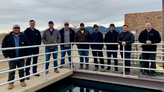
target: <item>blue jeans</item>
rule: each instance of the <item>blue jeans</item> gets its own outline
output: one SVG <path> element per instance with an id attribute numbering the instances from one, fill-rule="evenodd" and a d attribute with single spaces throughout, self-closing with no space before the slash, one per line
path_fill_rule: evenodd
<path id="1" fill-rule="evenodd" d="M 30 49 L 29 55 L 32 55 L 39 54 L 39 49 L 35 50 L 31 51 Z M 31 65 L 31 58 L 28 58 L 26 61 L 26 66 Z M 30 67 L 26 68 L 25 69 L 26 75 L 30 75 L 30 71 L 29 73 L 30 69 Z M 33 64 L 36 64 L 38 59 L 38 56 L 34 57 L 33 58 Z M 33 73 L 37 73 L 37 66 L 33 66 Z"/>
<path id="2" fill-rule="evenodd" d="M 130 59 L 131 53 L 127 52 L 125 52 L 125 57 L 124 58 Z M 130 61 L 131 60 L 125 60 L 125 66 L 131 66 Z M 130 68 L 125 68 L 125 72 L 130 72 Z M 121 52 L 121 56 L 123 59 L 123 52 Z M 125 50 L 128 51 L 132 51 L 130 50 Z"/>
<path id="3" fill-rule="evenodd" d="M 58 47 L 54 48 L 56 49 L 51 49 L 45 48 L 45 52 L 48 53 L 49 52 L 53 52 L 58 51 Z M 47 54 L 46 57 L 46 61 L 49 61 L 50 59 L 51 54 Z M 53 59 L 57 59 L 57 57 L 58 53 L 53 53 Z M 54 63 L 54 67 L 58 66 L 57 60 L 55 60 Z M 46 69 L 50 68 L 49 67 L 49 63 L 50 62 L 46 63 Z M 53 69 L 56 70 L 58 68 Z"/>
<path id="4" fill-rule="evenodd" d="M 78 52 L 80 56 L 88 56 L 89 52 L 90 51 L 83 51 L 79 50 Z M 89 62 L 89 58 L 87 57 L 85 57 L 85 62 L 88 63 Z M 80 57 L 80 62 L 84 62 L 84 57 Z M 82 66 L 83 66 L 83 64 L 79 64 Z"/>
<path id="5" fill-rule="evenodd" d="M 150 60 L 155 60 L 156 58 L 156 54 L 154 53 L 143 53 L 142 55 L 143 59 Z M 156 62 L 151 62 L 151 68 L 157 69 L 156 68 Z M 147 68 L 149 68 L 149 62 L 144 61 L 146 62 L 144 62 L 144 67 Z M 144 72 L 148 74 L 149 72 L 149 70 L 144 70 Z M 151 70 L 151 73 L 154 74 L 155 74 L 155 70 Z"/>
<path id="6" fill-rule="evenodd" d="M 69 50 L 67 49 L 72 49 L 69 47 L 64 47 L 60 46 L 60 50 L 68 50 L 68 51 L 65 51 L 61 52 L 61 58 L 65 57 L 66 53 L 67 52 L 68 56 L 71 56 L 71 50 Z M 65 59 L 61 59 L 61 65 L 64 64 L 65 64 Z M 71 62 L 71 57 L 67 58 L 69 59 L 69 62 Z"/>
<path id="7" fill-rule="evenodd" d="M 113 58 L 117 58 L 117 52 L 107 52 L 107 57 L 111 57 L 112 53 L 113 54 Z M 111 65 L 111 59 L 107 59 L 108 66 L 109 65 Z M 118 65 L 118 60 L 116 59 L 114 59 L 114 64 L 117 65 Z M 118 67 L 115 67 L 115 71 L 118 71 Z M 107 67 L 110 69 L 110 66 Z"/>

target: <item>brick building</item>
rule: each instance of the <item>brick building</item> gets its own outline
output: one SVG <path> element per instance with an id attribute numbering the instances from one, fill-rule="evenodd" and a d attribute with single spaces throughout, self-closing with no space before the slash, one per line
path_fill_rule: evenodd
<path id="1" fill-rule="evenodd" d="M 152 27 L 160 32 L 161 38 L 162 36 L 162 11 L 156 11 L 152 12 L 138 13 L 125 14 L 125 24 L 129 26 L 129 30 L 137 30 L 138 32 L 138 34 L 145 29 L 145 23 L 150 22 L 152 23 Z"/>

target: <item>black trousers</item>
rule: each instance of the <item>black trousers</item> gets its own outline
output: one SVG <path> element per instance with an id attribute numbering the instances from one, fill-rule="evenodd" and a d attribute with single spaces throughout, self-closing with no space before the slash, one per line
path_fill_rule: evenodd
<path id="1" fill-rule="evenodd" d="M 101 51 L 92 51 L 93 56 L 95 57 L 99 56 L 98 57 L 103 57 L 103 52 Z M 99 58 L 100 62 L 100 64 L 104 64 L 104 59 L 100 58 Z M 94 58 L 94 63 L 98 64 L 97 58 Z M 95 65 L 95 67 L 98 67 L 98 65 Z M 104 66 L 101 66 L 101 68 L 104 68 Z"/>
<path id="2" fill-rule="evenodd" d="M 20 59 L 22 60 L 19 60 L 15 61 L 17 60 L 11 61 L 9 63 L 9 68 L 10 70 L 15 69 L 16 69 L 16 65 L 18 68 L 23 67 L 24 67 L 24 62 L 25 64 L 24 60 Z M 9 81 L 11 81 L 15 79 L 15 71 L 11 71 L 13 72 L 9 72 L 8 82 Z M 20 69 L 19 71 L 19 75 L 20 79 L 22 77 L 24 77 L 24 69 Z M 21 79 L 20 82 L 24 82 L 25 80 L 26 79 Z M 13 83 L 12 82 L 12 84 L 13 84 Z"/>

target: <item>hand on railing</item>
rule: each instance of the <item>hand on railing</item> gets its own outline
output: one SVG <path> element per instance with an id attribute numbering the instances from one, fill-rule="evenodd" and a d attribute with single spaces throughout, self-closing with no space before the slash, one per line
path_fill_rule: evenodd
<path id="1" fill-rule="evenodd" d="M 122 43 L 122 46 L 126 46 L 126 42 L 122 41 L 121 45 Z"/>
<path id="2" fill-rule="evenodd" d="M 28 58 L 24 58 L 24 61 L 28 60 L 26 59 Z"/>
<path id="3" fill-rule="evenodd" d="M 5 59 L 10 59 L 10 57 L 8 57 Z M 9 60 L 8 62 L 10 62 Z"/>
<path id="4" fill-rule="evenodd" d="M 151 45 L 153 43 L 149 40 L 147 40 L 146 43 L 147 45 Z"/>

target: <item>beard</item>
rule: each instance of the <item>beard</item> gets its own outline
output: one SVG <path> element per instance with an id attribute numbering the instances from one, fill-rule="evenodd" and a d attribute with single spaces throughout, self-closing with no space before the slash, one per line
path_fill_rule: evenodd
<path id="1" fill-rule="evenodd" d="M 84 28 L 80 28 L 80 30 L 84 30 Z"/>

